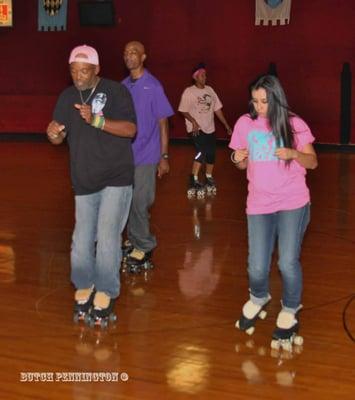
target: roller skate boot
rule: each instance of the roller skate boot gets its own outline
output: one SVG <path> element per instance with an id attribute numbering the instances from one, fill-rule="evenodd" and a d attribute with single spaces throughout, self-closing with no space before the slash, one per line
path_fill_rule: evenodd
<path id="1" fill-rule="evenodd" d="M 121 266 L 122 264 L 121 272 L 126 272 L 127 266 L 126 262 L 129 255 L 132 252 L 134 248 L 133 244 L 128 239 L 124 241 L 124 242 L 121 249 L 122 249 L 122 255 Z"/>
<path id="2" fill-rule="evenodd" d="M 146 253 L 142 251 L 135 248 L 134 248 L 127 258 L 126 263 L 125 261 L 127 271 L 134 274 L 135 274 L 152 269 L 154 266 L 151 260 L 152 252 L 153 251 L 150 251 Z"/>
<path id="3" fill-rule="evenodd" d="M 127 257 L 131 252 L 134 248 L 133 244 L 131 243 L 129 239 L 128 239 L 126 240 L 125 240 L 122 246 L 122 260 L 125 260 Z"/>
<path id="4" fill-rule="evenodd" d="M 78 323 L 79 321 L 83 321 L 85 318 L 89 313 L 92 306 L 95 293 L 94 287 L 92 286 L 91 288 L 81 289 L 76 290 L 75 295 L 75 299 L 74 312 L 73 319 L 75 323 Z"/>
<path id="5" fill-rule="evenodd" d="M 217 191 L 216 183 L 214 179 L 211 177 L 206 177 L 206 182 L 205 184 L 207 195 L 216 195 Z"/>
<path id="6" fill-rule="evenodd" d="M 102 328 L 106 328 L 110 322 L 114 322 L 118 319 L 114 311 L 114 307 L 115 299 L 110 298 L 106 293 L 102 292 L 96 292 L 93 302 L 93 305 L 90 311 L 90 313 L 85 316 L 85 321 L 90 327 L 99 326 Z"/>
<path id="7" fill-rule="evenodd" d="M 199 181 L 195 180 L 193 175 L 190 175 L 188 188 L 187 193 L 187 197 L 190 199 L 196 197 L 199 199 L 201 199 L 205 197 L 205 187 Z"/>
<path id="8" fill-rule="evenodd" d="M 241 331 L 245 331 L 248 335 L 252 335 L 255 330 L 255 324 L 258 319 L 265 319 L 267 315 L 267 312 L 265 308 L 268 302 L 269 302 L 271 298 L 270 295 L 268 299 L 263 306 L 255 304 L 250 299 L 244 304 L 241 317 L 235 322 L 235 327 L 241 330 Z"/>
<path id="9" fill-rule="evenodd" d="M 271 348 L 275 350 L 281 349 L 290 352 L 293 350 L 293 345 L 298 346 L 302 346 L 303 342 L 303 337 L 298 335 L 299 323 L 297 319 L 295 314 L 282 309 L 278 315 L 276 323 L 276 327 L 272 335 Z"/>

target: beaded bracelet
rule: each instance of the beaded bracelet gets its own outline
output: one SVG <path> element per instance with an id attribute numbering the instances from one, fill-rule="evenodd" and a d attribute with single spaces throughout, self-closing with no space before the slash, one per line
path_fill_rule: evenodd
<path id="1" fill-rule="evenodd" d="M 235 153 L 235 151 L 233 151 L 230 156 L 231 160 L 234 164 L 238 164 L 241 162 L 239 161 L 235 161 L 234 157 Z"/>
<path id="2" fill-rule="evenodd" d="M 101 116 L 96 114 L 94 115 L 93 116 L 91 122 L 91 126 L 102 130 L 103 129 L 105 124 L 105 120 L 104 116 Z"/>

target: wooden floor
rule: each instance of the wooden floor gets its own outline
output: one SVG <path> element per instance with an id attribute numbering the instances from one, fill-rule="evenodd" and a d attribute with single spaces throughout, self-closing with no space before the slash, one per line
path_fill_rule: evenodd
<path id="1" fill-rule="evenodd" d="M 184 192 L 193 152 L 189 145 L 173 145 L 171 149 L 171 175 L 159 182 L 156 202 L 152 211 L 152 227 L 160 243 L 154 254 L 156 269 L 143 276 L 122 275 L 122 293 L 116 305 L 119 320 L 117 326 L 104 331 L 77 326 L 72 322 L 73 288 L 70 283 L 70 243 L 73 224 L 73 202 L 68 171 L 67 147 L 53 147 L 46 143 L 0 143 L 1 190 L 0 197 L 0 398 L 8 400 L 37 399 L 85 400 L 128 399 L 166 400 L 191 399 L 355 399 L 355 344 L 350 335 L 355 336 L 355 301 L 350 302 L 355 292 L 355 154 L 319 153 L 319 168 L 307 175 L 312 194 L 312 220 L 304 242 L 302 257 L 304 272 L 304 309 L 300 314 L 301 332 L 305 342 L 302 350 L 292 353 L 270 351 L 270 338 L 280 306 L 280 280 L 275 260 L 271 276 L 272 300 L 267 320 L 259 322 L 252 338 L 234 328 L 234 324 L 248 295 L 246 268 L 247 246 L 245 212 L 246 181 L 244 173 L 235 169 L 229 161 L 227 146 L 218 147 L 216 175 L 219 193 L 214 199 L 189 201 Z M 106 382 L 88 382 L 102 378 Z"/>

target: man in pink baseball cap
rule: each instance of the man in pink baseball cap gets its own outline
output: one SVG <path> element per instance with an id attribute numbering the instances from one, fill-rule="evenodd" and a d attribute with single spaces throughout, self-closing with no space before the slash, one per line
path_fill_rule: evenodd
<path id="1" fill-rule="evenodd" d="M 121 235 L 126 223 L 131 203 L 134 168 L 131 142 L 136 133 L 136 117 L 132 98 L 127 88 L 118 82 L 103 78 L 98 75 L 100 70 L 98 52 L 87 44 L 73 48 L 69 58 L 69 67 L 73 84 L 61 93 L 54 110 L 53 119 L 48 125 L 47 134 L 49 141 L 56 145 L 61 144 L 66 138 L 70 151 L 71 176 L 75 199 L 75 226 L 72 238 L 71 255 L 71 280 L 75 287 L 74 321 L 84 320 L 90 324 L 107 325 L 108 321 L 113 319 L 114 303 L 120 292 Z"/>

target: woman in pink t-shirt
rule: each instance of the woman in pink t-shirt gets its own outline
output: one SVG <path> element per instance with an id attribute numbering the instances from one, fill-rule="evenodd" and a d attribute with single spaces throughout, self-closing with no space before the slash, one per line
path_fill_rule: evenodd
<path id="1" fill-rule="evenodd" d="M 271 260 L 277 238 L 278 243 L 279 265 L 283 283 L 282 308 L 277 318 L 276 325 L 273 335 L 272 347 L 277 348 L 281 346 L 288 350 L 292 349 L 292 343 L 301 344 L 302 338 L 296 335 L 299 328 L 296 314 L 301 307 L 302 283 L 302 268 L 299 260 L 302 240 L 310 218 L 310 194 L 305 180 L 306 170 L 317 168 L 317 157 L 312 145 L 314 138 L 308 126 L 301 118 L 290 112 L 285 94 L 278 79 L 270 74 L 257 79 L 250 87 L 250 112 L 240 117 L 236 123 L 229 146 L 234 150 L 231 157 L 238 169 L 247 169 L 248 186 L 247 211 L 249 251 L 248 267 L 250 298 L 243 307 L 242 315 L 235 325 L 240 329 L 253 334 L 256 319 L 265 317 L 264 307 L 271 299 L 269 291 L 269 276 Z"/>

